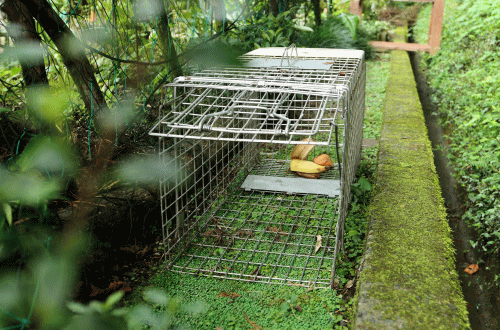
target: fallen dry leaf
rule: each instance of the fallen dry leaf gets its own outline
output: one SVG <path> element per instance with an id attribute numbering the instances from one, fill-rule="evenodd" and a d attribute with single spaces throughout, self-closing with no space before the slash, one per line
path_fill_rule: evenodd
<path id="1" fill-rule="evenodd" d="M 221 293 L 216 296 L 219 297 L 228 297 L 234 299 L 240 296 L 240 295 L 233 292 L 229 293 L 231 294 L 225 292 L 221 292 Z"/>
<path id="2" fill-rule="evenodd" d="M 479 268 L 478 264 L 472 264 L 470 265 L 464 269 L 464 273 L 465 272 L 470 275 L 472 275 L 478 271 L 479 269 Z"/>
<path id="3" fill-rule="evenodd" d="M 269 230 L 271 232 L 277 233 L 279 230 L 277 227 L 268 227 L 267 230 Z"/>
<path id="4" fill-rule="evenodd" d="M 317 241 L 315 247 L 315 253 L 321 248 L 322 244 L 322 237 L 321 235 L 317 235 Z"/>
<path id="5" fill-rule="evenodd" d="M 250 321 L 250 320 L 247 315 L 245 311 L 243 312 L 246 319 L 248 323 L 252 326 L 252 330 L 258 330 L 261 328 L 254 322 Z"/>
<path id="6" fill-rule="evenodd" d="M 256 274 L 261 275 L 259 271 L 259 268 L 257 268 L 253 271 L 252 271 L 250 275 L 255 275 Z"/>
<path id="7" fill-rule="evenodd" d="M 91 288 L 92 292 L 91 290 L 90 297 L 94 297 L 104 292 L 105 291 L 97 287 L 92 284 L 90 284 Z"/>

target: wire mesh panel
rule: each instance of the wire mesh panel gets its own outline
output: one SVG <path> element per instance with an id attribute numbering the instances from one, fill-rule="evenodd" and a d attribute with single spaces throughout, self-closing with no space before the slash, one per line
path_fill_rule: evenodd
<path id="1" fill-rule="evenodd" d="M 344 224 L 350 199 L 350 189 L 360 157 L 364 108 L 365 63 L 363 51 L 284 48 L 265 48 L 243 55 L 244 67 L 229 67 L 206 70 L 189 77 L 179 77 L 168 87 L 173 89 L 173 99 L 149 134 L 160 137 L 160 157 L 168 168 L 177 169 L 174 179 L 166 178 L 160 182 L 164 240 L 168 266 L 172 271 L 247 281 L 325 287 L 332 285 L 337 253 L 342 245 Z M 308 161 L 321 154 L 329 155 L 335 165 L 311 178 L 298 177 L 290 168 L 292 150 L 298 145 L 310 145 Z"/>

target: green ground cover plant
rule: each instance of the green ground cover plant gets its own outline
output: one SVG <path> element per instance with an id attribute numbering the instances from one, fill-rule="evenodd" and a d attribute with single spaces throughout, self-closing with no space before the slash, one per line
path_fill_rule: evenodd
<path id="1" fill-rule="evenodd" d="M 440 53 L 434 56 L 422 55 L 422 64 L 427 72 L 430 85 L 435 91 L 434 99 L 439 106 L 439 115 L 447 137 L 447 152 L 458 183 L 466 190 L 466 201 L 464 219 L 478 231 L 478 239 L 470 243 L 484 255 L 480 263 L 487 267 L 498 263 L 500 248 L 500 106 L 500 37 L 498 33 L 500 26 L 500 4 L 493 0 L 478 1 L 464 0 L 448 0 L 446 4 Z M 426 42 L 430 10 L 430 6 L 423 9 L 413 32 L 417 42 Z M 500 276 L 496 275 L 493 280 L 495 286 L 500 288 Z"/>

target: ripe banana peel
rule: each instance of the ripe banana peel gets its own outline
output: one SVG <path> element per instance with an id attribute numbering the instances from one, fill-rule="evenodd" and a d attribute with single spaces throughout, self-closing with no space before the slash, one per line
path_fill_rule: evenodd
<path id="1" fill-rule="evenodd" d="M 296 159 L 305 160 L 309 154 L 315 146 L 316 145 L 308 144 L 299 144 L 294 147 L 291 154 L 291 159 Z M 313 142 L 315 141 L 311 138 L 306 138 L 300 141 L 304 142 Z"/>
<path id="2" fill-rule="evenodd" d="M 331 167 L 327 166 L 319 165 L 313 162 L 305 160 L 296 159 L 292 159 L 290 163 L 290 170 L 295 172 L 308 173 L 321 173 L 325 171 Z"/>
<path id="3" fill-rule="evenodd" d="M 302 177 L 310 179 L 319 179 L 320 175 L 320 173 L 310 173 L 296 172 L 296 174 Z"/>

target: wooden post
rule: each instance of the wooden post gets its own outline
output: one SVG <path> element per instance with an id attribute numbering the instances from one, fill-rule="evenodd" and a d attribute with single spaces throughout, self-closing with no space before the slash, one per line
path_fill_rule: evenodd
<path id="1" fill-rule="evenodd" d="M 442 26 L 444 10 L 444 0 L 394 0 L 392 1 L 413 2 L 429 2 L 433 4 L 430 21 L 429 34 L 427 44 L 400 43 L 377 41 L 371 41 L 370 44 L 375 48 L 386 50 L 393 50 L 395 49 L 411 51 L 428 51 L 431 55 L 435 54 L 439 50 L 442 30 Z M 355 1 L 351 1 L 351 6 Z"/>
<path id="2" fill-rule="evenodd" d="M 429 34 L 428 43 L 430 47 L 430 54 L 433 55 L 437 52 L 440 46 L 441 36 L 442 30 L 442 26 L 444 11 L 444 0 L 435 0 L 433 4 L 430 21 Z"/>
<path id="3" fill-rule="evenodd" d="M 357 15 L 360 19 L 361 21 L 362 17 L 362 4 L 363 0 L 351 0 L 350 3 L 349 12 L 354 15 Z"/>

